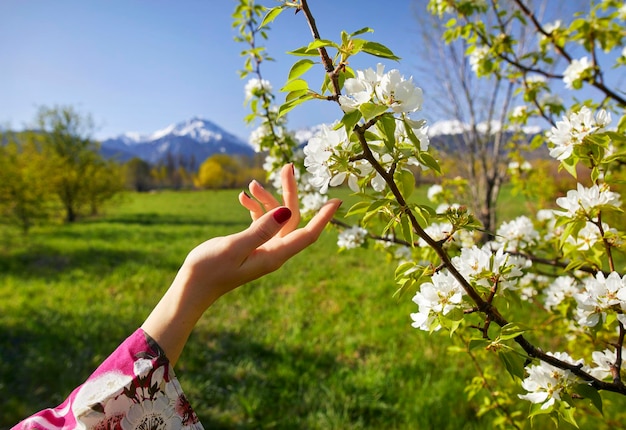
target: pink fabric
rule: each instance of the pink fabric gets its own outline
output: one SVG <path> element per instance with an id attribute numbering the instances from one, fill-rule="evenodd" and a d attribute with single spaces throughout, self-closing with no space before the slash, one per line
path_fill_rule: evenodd
<path id="1" fill-rule="evenodd" d="M 76 388 L 62 404 L 55 408 L 44 410 L 18 423 L 12 430 L 42 429 L 92 429 L 96 430 L 133 429 L 203 429 L 197 417 L 186 398 L 170 364 L 161 348 L 143 330 L 139 329 L 129 337 L 110 355 L 82 385 Z"/>

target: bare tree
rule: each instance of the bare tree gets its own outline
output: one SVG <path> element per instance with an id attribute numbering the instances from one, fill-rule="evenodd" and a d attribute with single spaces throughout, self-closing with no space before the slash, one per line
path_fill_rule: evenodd
<path id="1" fill-rule="evenodd" d="M 485 230 L 483 241 L 492 238 L 497 225 L 496 206 L 501 187 L 506 178 L 510 151 L 512 147 L 531 139 L 523 134 L 515 134 L 506 127 L 508 114 L 517 102 L 515 93 L 522 83 L 507 79 L 504 74 L 496 73 L 487 77 L 478 78 L 471 62 L 471 56 L 467 55 L 467 46 L 462 39 L 446 44 L 444 38 L 446 22 L 426 12 L 427 0 L 415 0 L 415 14 L 420 36 L 418 55 L 423 63 L 417 65 L 420 84 L 427 95 L 427 109 L 439 118 L 446 118 L 446 122 L 455 130 L 445 148 L 446 155 L 457 164 L 457 172 L 468 181 L 468 195 L 465 203 L 469 206 L 482 223 Z M 531 43 L 536 34 L 528 34 L 527 27 L 519 26 L 510 30 L 517 32 L 516 38 L 521 43 L 515 48 L 523 53 L 526 43 Z M 485 26 L 490 26 L 496 19 L 487 12 L 482 16 Z M 543 6 L 536 6 L 539 13 L 543 14 Z"/>

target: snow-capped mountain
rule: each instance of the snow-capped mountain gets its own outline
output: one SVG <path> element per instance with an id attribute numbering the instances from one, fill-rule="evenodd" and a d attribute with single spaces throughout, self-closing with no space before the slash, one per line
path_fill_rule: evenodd
<path id="1" fill-rule="evenodd" d="M 429 125 L 427 133 L 432 145 L 439 149 L 443 149 L 462 150 L 461 144 L 463 137 L 463 133 L 470 130 L 470 126 L 457 120 L 439 120 Z M 320 130 L 322 124 L 299 129 L 294 132 L 294 137 L 298 144 L 303 146 Z M 501 131 L 501 125 L 494 121 L 488 127 L 486 123 L 479 123 L 476 128 L 479 133 L 485 133 L 488 131 L 493 134 Z M 524 126 L 521 131 L 528 136 L 532 137 L 542 131 L 539 126 Z M 505 135 L 510 137 L 514 131 L 505 131 Z"/>
<path id="2" fill-rule="evenodd" d="M 249 144 L 208 120 L 199 118 L 193 118 L 189 120 L 174 124 L 150 134 L 143 135 L 138 133 L 129 132 L 113 138 L 106 139 L 101 142 L 101 151 L 104 156 L 124 161 L 137 157 L 154 164 L 161 162 L 169 156 L 178 159 L 192 160 L 196 167 L 213 154 L 224 153 L 231 155 L 251 155 L 255 152 Z"/>

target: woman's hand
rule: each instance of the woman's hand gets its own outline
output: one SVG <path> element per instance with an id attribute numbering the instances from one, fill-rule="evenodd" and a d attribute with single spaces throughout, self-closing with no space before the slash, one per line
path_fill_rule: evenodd
<path id="1" fill-rule="evenodd" d="M 308 246 L 315 242 L 342 202 L 335 199 L 329 201 L 305 227 L 297 228 L 300 221 L 298 193 L 292 165 L 282 168 L 283 206 L 255 180 L 249 185 L 250 195 L 242 191 L 239 197 L 240 203 L 250 211 L 253 222 L 247 230 L 227 236 L 211 239 L 199 245 L 189 253 L 170 288 L 141 327 L 165 350 L 172 365 L 176 362 L 192 329 L 205 310 L 219 297 L 237 287 L 276 270 L 287 260 Z"/>

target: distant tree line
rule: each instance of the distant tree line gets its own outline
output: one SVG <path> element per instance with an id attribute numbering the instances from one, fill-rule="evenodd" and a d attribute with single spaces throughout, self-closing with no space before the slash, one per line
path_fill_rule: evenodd
<path id="1" fill-rule="evenodd" d="M 127 188 L 135 191 L 142 192 L 160 189 L 220 189 L 245 187 L 252 179 L 263 180 L 266 175 L 262 167 L 262 158 L 258 156 L 251 157 L 245 156 L 234 156 L 226 154 L 215 154 L 209 157 L 198 166 L 193 156 L 189 157 L 168 153 L 164 159 L 153 165 L 138 157 L 132 158 L 124 164 L 126 183 Z"/>
<path id="2" fill-rule="evenodd" d="M 261 180 L 265 178 L 261 156 L 250 157 L 216 154 L 199 163 L 195 158 L 168 153 L 161 162 L 153 165 L 139 158 L 134 158 L 124 163 L 107 159 L 101 155 L 99 142 L 91 138 L 93 123 L 90 116 L 81 114 L 69 106 L 41 107 L 36 114 L 35 125 L 31 130 L 18 132 L 10 131 L 0 132 L 0 223 L 7 223 L 18 226 L 25 234 L 35 225 L 58 220 L 71 223 L 85 217 L 98 215 L 104 204 L 126 189 L 141 192 L 163 189 L 217 189 L 245 187 L 252 179 Z"/>
<path id="3" fill-rule="evenodd" d="M 3 221 L 18 225 L 26 233 L 34 224 L 60 217 L 67 222 L 73 222 L 84 216 L 97 215 L 103 204 L 124 189 L 120 165 L 104 159 L 98 152 L 100 146 L 89 137 L 94 125 L 90 117 L 79 113 L 69 107 L 41 107 L 37 113 L 35 130 L 2 133 L 0 149 L 0 215 Z"/>

